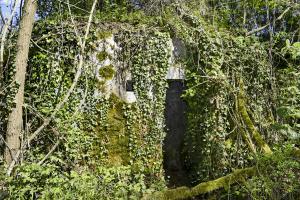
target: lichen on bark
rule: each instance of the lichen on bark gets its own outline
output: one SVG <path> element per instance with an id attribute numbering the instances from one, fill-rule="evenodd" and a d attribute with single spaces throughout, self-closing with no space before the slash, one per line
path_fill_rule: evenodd
<path id="1" fill-rule="evenodd" d="M 271 148 L 269 146 L 264 140 L 262 136 L 257 129 L 253 123 L 248 113 L 246 106 L 245 99 L 244 84 L 242 79 L 241 78 L 239 82 L 240 88 L 240 90 L 238 96 L 238 109 L 242 118 L 246 125 L 250 134 L 251 134 L 256 142 L 263 151 L 267 154 L 271 154 L 272 152 Z"/>

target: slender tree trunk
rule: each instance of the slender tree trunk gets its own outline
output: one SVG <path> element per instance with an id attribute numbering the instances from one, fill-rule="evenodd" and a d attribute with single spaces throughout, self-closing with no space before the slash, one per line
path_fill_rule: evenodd
<path id="1" fill-rule="evenodd" d="M 22 113 L 22 109 L 24 101 L 24 90 L 26 70 L 29 50 L 30 40 L 34 22 L 35 14 L 37 7 L 37 0 L 26 0 L 23 9 L 23 15 L 21 20 L 20 25 L 19 33 L 17 41 L 17 51 L 15 60 L 16 72 L 14 79 L 19 85 L 18 91 L 14 99 L 16 106 L 9 115 L 8 120 L 6 139 L 7 146 L 5 152 L 5 160 L 7 164 L 10 164 L 14 158 L 16 153 L 20 147 L 20 135 L 22 131 L 23 126 Z"/>

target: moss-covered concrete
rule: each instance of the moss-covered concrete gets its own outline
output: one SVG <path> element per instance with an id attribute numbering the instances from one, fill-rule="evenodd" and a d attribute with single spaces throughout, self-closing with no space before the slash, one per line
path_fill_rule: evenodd
<path id="1" fill-rule="evenodd" d="M 96 55 L 99 62 L 101 62 L 108 58 L 111 59 L 111 57 L 106 51 L 102 51 L 98 53 L 96 54 L 98 55 Z"/>
<path id="2" fill-rule="evenodd" d="M 105 93 L 106 91 L 106 86 L 105 85 L 106 81 L 100 81 L 97 83 L 97 87 L 101 93 Z"/>
<path id="3" fill-rule="evenodd" d="M 107 148 L 107 164 L 111 166 L 118 166 L 125 165 L 129 164 L 128 136 L 125 130 L 125 124 L 126 122 L 124 117 L 123 108 L 124 103 L 116 96 L 112 94 L 109 100 L 110 102 L 110 107 L 107 114 L 107 120 L 106 124 L 101 124 L 97 131 L 97 132 L 103 140 L 107 141 L 106 150 Z"/>
<path id="4" fill-rule="evenodd" d="M 97 33 L 97 37 L 99 40 L 108 38 L 112 36 L 112 32 L 110 31 L 98 31 Z"/>
<path id="5" fill-rule="evenodd" d="M 106 80 L 111 80 L 113 78 L 115 74 L 115 70 L 113 65 L 110 65 L 102 67 L 99 69 L 99 75 Z"/>
<path id="6" fill-rule="evenodd" d="M 296 158 L 300 158 L 300 149 L 298 148 L 294 148 L 293 153 L 292 151 L 293 156 L 298 157 Z"/>

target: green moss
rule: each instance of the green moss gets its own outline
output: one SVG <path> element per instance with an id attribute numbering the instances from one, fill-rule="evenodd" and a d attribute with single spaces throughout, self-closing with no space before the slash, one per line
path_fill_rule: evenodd
<path id="1" fill-rule="evenodd" d="M 260 134 L 255 126 L 252 121 L 248 113 L 246 106 L 244 94 L 244 84 L 242 78 L 239 82 L 240 86 L 240 92 L 238 96 L 238 108 L 242 118 L 246 125 L 251 135 L 252 135 L 256 142 L 260 147 L 266 154 L 272 154 L 272 151 L 268 145 L 264 140 L 261 134 Z"/>
<path id="2" fill-rule="evenodd" d="M 109 66 L 105 66 L 99 69 L 99 75 L 106 80 L 111 80 L 113 77 L 115 73 L 114 66 L 112 65 L 107 65 Z"/>
<path id="3" fill-rule="evenodd" d="M 108 38 L 112 36 L 112 32 L 108 31 L 102 31 L 97 33 L 97 37 L 99 40 Z"/>
<path id="4" fill-rule="evenodd" d="M 294 148 L 296 149 L 293 149 L 292 153 L 295 157 L 300 158 L 300 149 Z"/>
<path id="5" fill-rule="evenodd" d="M 98 53 L 97 56 L 98 61 L 102 62 L 103 61 L 107 58 L 111 59 L 111 57 L 106 51 L 102 51 Z"/>
<path id="6" fill-rule="evenodd" d="M 105 85 L 106 81 L 99 81 L 97 85 L 97 87 L 101 93 L 105 93 L 106 92 L 106 88 Z"/>
<path id="7" fill-rule="evenodd" d="M 227 175 L 211 181 L 201 183 L 192 188 L 185 187 L 181 187 L 164 191 L 155 193 L 152 195 L 147 196 L 142 199 L 152 199 L 169 200 L 184 199 L 188 199 L 199 195 L 202 194 L 208 193 L 221 188 L 227 188 L 232 184 L 238 182 L 242 182 L 246 179 L 245 178 L 253 176 L 256 174 L 256 170 L 253 166 L 249 168 L 241 169 L 236 170 L 230 174 Z"/>
<path id="8" fill-rule="evenodd" d="M 107 114 L 107 120 L 106 124 L 101 124 L 98 128 L 98 133 L 102 139 L 107 141 L 107 147 L 106 145 L 107 153 L 107 164 L 110 166 L 114 166 L 129 165 L 129 156 L 128 143 L 129 141 L 127 133 L 125 131 L 125 120 L 123 110 L 123 105 L 126 104 L 113 94 L 112 94 L 109 100 L 110 104 L 109 110 Z"/>

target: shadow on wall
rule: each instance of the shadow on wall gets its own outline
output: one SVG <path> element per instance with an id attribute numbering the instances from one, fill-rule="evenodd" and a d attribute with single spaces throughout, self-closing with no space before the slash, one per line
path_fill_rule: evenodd
<path id="1" fill-rule="evenodd" d="M 186 105 L 181 96 L 184 90 L 184 85 L 183 80 L 169 80 L 169 85 L 166 96 L 166 107 L 165 111 L 166 123 L 166 130 L 167 134 L 165 138 L 163 147 L 164 153 L 164 167 L 166 179 L 170 188 L 181 186 L 188 185 L 187 173 L 184 167 L 182 156 L 181 154 L 183 145 L 186 127 L 186 120 L 185 115 Z"/>

